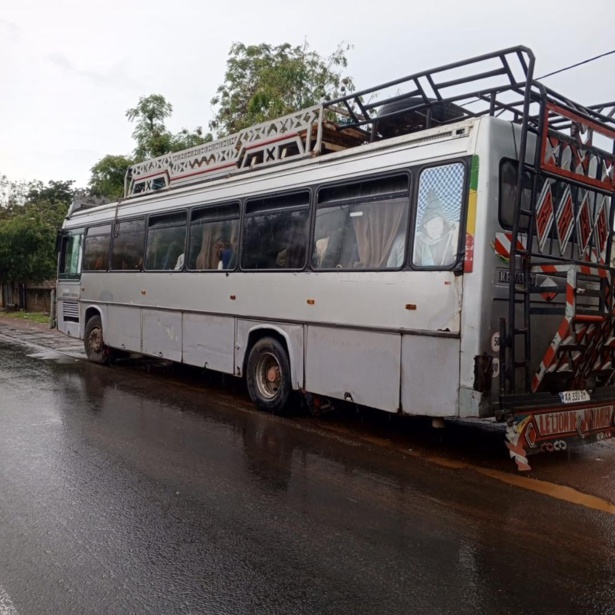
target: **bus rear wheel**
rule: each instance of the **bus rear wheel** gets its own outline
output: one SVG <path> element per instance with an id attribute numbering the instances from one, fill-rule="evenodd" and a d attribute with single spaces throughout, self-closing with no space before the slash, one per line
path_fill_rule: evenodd
<path id="1" fill-rule="evenodd" d="M 84 336 L 84 346 L 85 352 L 89 361 L 100 364 L 107 364 L 109 361 L 109 349 L 104 345 L 102 322 L 100 316 L 93 316 L 87 321 Z"/>
<path id="2" fill-rule="evenodd" d="M 286 350 L 278 340 L 270 337 L 264 337 L 256 342 L 251 351 L 248 358 L 246 373 L 247 387 L 251 399 L 258 409 L 275 414 L 279 414 L 285 411 L 288 405 L 292 392 L 290 370 L 290 364 Z"/>

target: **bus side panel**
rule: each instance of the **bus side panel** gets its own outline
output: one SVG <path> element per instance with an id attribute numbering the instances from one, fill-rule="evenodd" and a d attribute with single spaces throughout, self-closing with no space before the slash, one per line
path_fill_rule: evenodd
<path id="1" fill-rule="evenodd" d="M 306 375 L 306 389 L 313 393 L 350 401 L 390 412 L 397 412 L 399 408 L 401 341 L 400 335 L 394 334 L 331 328 L 314 326 L 309 326 L 307 334 Z"/>
<path id="2" fill-rule="evenodd" d="M 232 374 L 234 366 L 234 348 L 235 322 L 233 317 L 227 317 L 201 314 L 183 313 L 183 362 L 189 364 L 221 372 Z"/>
<path id="3" fill-rule="evenodd" d="M 143 334 L 142 353 L 179 362 L 182 360 L 182 316 L 181 312 L 162 311 L 146 309 L 142 310 L 142 328 Z"/>
<path id="4" fill-rule="evenodd" d="M 458 415 L 460 340 L 456 338 L 402 335 L 402 395 L 402 407 L 405 414 L 448 417 Z"/>
<path id="5" fill-rule="evenodd" d="M 58 329 L 63 333 L 69 336 L 80 339 L 82 336 L 79 313 L 79 304 L 77 300 L 63 298 L 57 302 L 57 315 Z"/>
<path id="6" fill-rule="evenodd" d="M 103 323 L 105 341 L 110 347 L 135 352 L 141 352 L 141 310 L 138 306 L 132 307 L 108 305 L 106 311 L 107 317 Z"/>

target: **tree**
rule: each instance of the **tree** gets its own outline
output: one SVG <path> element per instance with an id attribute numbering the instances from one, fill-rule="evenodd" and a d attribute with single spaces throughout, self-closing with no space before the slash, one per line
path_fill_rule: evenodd
<path id="1" fill-rule="evenodd" d="M 56 229 L 40 216 L 30 216 L 23 212 L 0 224 L 0 283 L 25 282 L 25 281 L 40 282 L 54 278 L 56 269 L 56 262 L 55 243 Z"/>
<path id="2" fill-rule="evenodd" d="M 137 144 L 133 154 L 138 161 L 163 155 L 169 151 L 171 139 L 171 134 L 165 126 L 165 119 L 171 116 L 173 107 L 162 95 L 154 94 L 140 98 L 136 107 L 126 111 L 126 116 L 130 122 L 135 122 L 135 128 L 132 135 Z"/>
<path id="3" fill-rule="evenodd" d="M 26 185 L 27 187 L 25 195 L 25 199 L 27 203 L 35 203 L 46 202 L 54 205 L 61 204 L 70 204 L 74 194 L 75 189 L 73 180 L 63 181 L 58 181 L 50 180 L 47 185 L 40 181 L 33 181 Z"/>
<path id="4" fill-rule="evenodd" d="M 170 151 L 174 152 L 190 148 L 213 140 L 213 137 L 211 133 L 203 134 L 203 129 L 199 126 L 195 130 L 191 131 L 185 128 L 172 137 Z"/>
<path id="5" fill-rule="evenodd" d="M 172 115 L 173 107 L 160 93 L 140 98 L 136 108 L 126 110 L 126 115 L 130 122 L 136 123 L 132 136 L 136 142 L 136 147 L 134 151 L 134 157 L 136 162 L 160 156 L 170 152 L 181 150 L 213 140 L 210 134 L 204 135 L 201 126 L 192 131 L 184 128 L 178 133 L 174 135 L 166 128 L 165 120 Z"/>
<path id="6" fill-rule="evenodd" d="M 75 193 L 72 181 L 51 181 L 46 184 L 39 181 L 27 182 L 10 182 L 4 178 L 0 181 L 2 188 L 0 207 L 0 283 L 12 282 L 43 281 L 54 277 L 56 266 L 55 240 L 57 229 L 60 227 Z"/>
<path id="7" fill-rule="evenodd" d="M 310 48 L 307 42 L 300 46 L 292 46 L 287 43 L 277 46 L 265 44 L 247 46 L 241 43 L 234 43 L 230 50 L 223 84 L 219 86 L 211 104 L 218 107 L 215 118 L 210 122 L 210 128 L 220 135 L 230 134 L 249 126 L 293 112 L 343 95 L 355 89 L 351 78 L 342 74 L 347 65 L 346 52 L 350 49 L 350 45 L 340 44 L 330 56 L 324 58 Z"/>
<path id="8" fill-rule="evenodd" d="M 171 133 L 165 122 L 172 114 L 173 108 L 163 95 L 154 94 L 140 98 L 136 107 L 126 111 L 127 120 L 136 124 L 132 136 L 137 143 L 132 156 L 116 155 L 106 155 L 91 168 L 91 175 L 88 186 L 89 195 L 100 197 L 105 197 L 113 202 L 124 195 L 124 181 L 126 173 L 130 166 L 138 162 L 195 146 L 213 140 L 211 133 L 204 134 L 201 126 L 191 130 L 184 128 L 176 134 Z M 2 187 L 0 180 L 0 192 Z"/>
<path id="9" fill-rule="evenodd" d="M 89 183 L 89 191 L 93 196 L 100 197 L 105 197 L 112 201 L 119 199 L 124 196 L 124 182 L 127 169 L 133 164 L 134 160 L 126 156 L 118 155 L 107 155 L 97 162 L 91 169 L 91 177 Z"/>

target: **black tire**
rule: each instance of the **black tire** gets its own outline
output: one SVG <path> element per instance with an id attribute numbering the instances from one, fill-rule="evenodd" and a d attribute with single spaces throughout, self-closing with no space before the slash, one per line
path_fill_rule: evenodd
<path id="1" fill-rule="evenodd" d="M 292 394 L 292 390 L 289 359 L 286 351 L 280 342 L 270 337 L 264 337 L 256 342 L 249 354 L 246 370 L 246 378 L 248 391 L 251 399 L 258 409 L 274 414 L 283 414 L 287 408 Z"/>
<path id="2" fill-rule="evenodd" d="M 100 364 L 108 364 L 110 355 L 109 348 L 105 346 L 103 336 L 103 328 L 100 316 L 93 316 L 87 321 L 84 334 L 84 346 L 85 352 L 89 361 Z"/>
<path id="3" fill-rule="evenodd" d="M 384 139 L 424 129 L 426 125 L 427 108 L 423 107 L 415 110 L 411 108 L 420 105 L 424 105 L 422 97 L 409 97 L 390 103 L 384 104 L 379 111 L 378 116 L 395 114 L 377 121 L 377 130 Z M 451 103 L 441 102 L 435 102 L 430 98 L 432 126 L 437 126 L 441 124 L 463 119 L 465 115 L 462 108 Z"/>

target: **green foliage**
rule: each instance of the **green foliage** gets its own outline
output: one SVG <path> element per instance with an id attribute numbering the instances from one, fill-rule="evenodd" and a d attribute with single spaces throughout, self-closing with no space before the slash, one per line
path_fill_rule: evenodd
<path id="1" fill-rule="evenodd" d="M 140 98 L 136 107 L 126 111 L 126 116 L 130 122 L 135 122 L 135 128 L 132 135 L 136 143 L 134 153 L 135 159 L 139 161 L 163 155 L 169 151 L 171 139 L 171 134 L 166 127 L 164 122 L 172 113 L 173 107 L 162 95 L 154 94 Z"/>
<path id="2" fill-rule="evenodd" d="M 211 133 L 204 134 L 202 127 L 198 127 L 193 131 L 184 128 L 178 133 L 172 137 L 170 151 L 174 152 L 179 151 L 205 143 L 213 140 L 213 137 Z"/>
<path id="3" fill-rule="evenodd" d="M 0 312 L 0 318 L 5 318 L 17 320 L 23 320 L 45 324 L 49 324 L 50 318 L 48 314 L 37 312 L 28 312 L 19 311 L 15 312 Z"/>
<path id="4" fill-rule="evenodd" d="M 175 135 L 170 132 L 164 121 L 172 115 L 173 107 L 162 95 L 153 94 L 148 96 L 139 98 L 139 102 L 135 108 L 127 110 L 126 115 L 130 122 L 135 122 L 135 128 L 132 135 L 136 142 L 134 153 L 134 158 L 136 162 L 160 156 L 170 152 L 177 151 L 201 144 L 212 140 L 212 136 L 208 134 L 204 135 L 201 126 L 192 131 L 185 128 Z"/>
<path id="5" fill-rule="evenodd" d="M 107 155 L 97 162 L 91 169 L 91 177 L 89 183 L 89 191 L 93 196 L 100 197 L 106 197 L 111 201 L 115 201 L 124 196 L 124 185 L 125 175 L 128 169 L 134 162 L 131 158 L 120 155 Z"/>
<path id="6" fill-rule="evenodd" d="M 292 46 L 287 43 L 277 46 L 265 44 L 247 46 L 241 43 L 234 43 L 230 49 L 224 81 L 210 103 L 219 108 L 209 127 L 221 135 L 233 133 L 252 125 L 290 113 L 343 95 L 354 90 L 352 78 L 342 75 L 347 65 L 346 53 L 351 47 L 341 43 L 329 57 L 323 57 L 309 48 L 307 41 L 303 46 Z"/>
<path id="7" fill-rule="evenodd" d="M 0 181 L 2 189 L 0 196 L 0 283 L 29 281 L 40 282 L 54 277 L 56 269 L 55 239 L 57 230 L 61 225 L 75 192 L 72 181 L 51 181 L 46 184 L 40 181 L 12 183 L 5 179 Z"/>
<path id="8" fill-rule="evenodd" d="M 55 245 L 56 229 L 40 217 L 32 217 L 21 214 L 13 217 L 0 223 L 0 283 L 25 281 L 40 282 L 53 278 L 56 270 L 56 260 Z"/>

